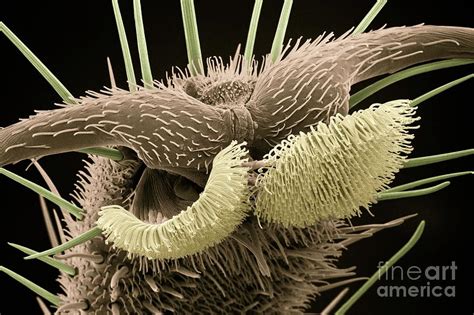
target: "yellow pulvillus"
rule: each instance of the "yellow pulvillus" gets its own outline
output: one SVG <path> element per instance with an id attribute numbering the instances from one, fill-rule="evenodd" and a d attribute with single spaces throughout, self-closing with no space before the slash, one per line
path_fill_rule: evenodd
<path id="1" fill-rule="evenodd" d="M 376 104 L 365 110 L 358 111 L 349 116 L 334 115 L 328 124 L 320 123 L 309 132 L 290 136 L 272 149 L 266 157 L 268 169 L 262 170 L 257 179 L 255 192 L 257 195 L 255 209 L 257 215 L 267 221 L 283 224 L 285 226 L 306 227 L 314 224 L 321 220 L 346 218 L 359 214 L 361 206 L 368 209 L 371 203 L 376 201 L 377 193 L 386 188 L 393 179 L 396 172 L 403 167 L 406 156 L 412 149 L 409 141 L 414 137 L 407 132 L 413 128 L 412 123 L 418 119 L 414 117 L 415 110 L 407 100 L 397 100 L 380 105 Z"/>
<path id="2" fill-rule="evenodd" d="M 131 255 L 135 254 L 153 259 L 159 259 L 178 258 L 194 254 L 218 243 L 230 235 L 248 214 L 250 207 L 248 203 L 249 190 L 247 185 L 248 181 L 248 167 L 242 166 L 242 163 L 247 161 L 246 156 L 248 152 L 242 145 L 234 141 L 215 157 L 212 170 L 205 188 L 198 200 L 182 212 L 161 224 L 151 224 L 141 221 L 130 212 L 119 206 L 112 206 L 104 207 L 99 213 L 97 224 L 104 232 L 109 242 L 113 242 L 113 246 L 125 250 Z"/>

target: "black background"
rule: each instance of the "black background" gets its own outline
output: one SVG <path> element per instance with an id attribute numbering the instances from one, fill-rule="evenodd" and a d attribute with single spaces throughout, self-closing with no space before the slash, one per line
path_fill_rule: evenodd
<path id="1" fill-rule="evenodd" d="M 472 264 L 467 254 L 472 250 L 472 207 L 473 177 L 453 179 L 451 186 L 437 194 L 408 200 L 384 202 L 373 207 L 374 218 L 367 214 L 352 223 L 382 222 L 415 212 L 420 215 L 400 227 L 381 232 L 373 238 L 359 242 L 344 254 L 339 266 L 357 266 L 358 275 L 367 276 L 374 272 L 379 261 L 386 260 L 402 246 L 423 218 L 427 224 L 424 235 L 415 248 L 400 261 L 399 265 L 405 268 L 412 266 L 448 265 L 455 260 L 458 267 L 455 281 L 438 284 L 456 286 L 456 298 L 379 298 L 376 293 L 377 285 L 424 285 L 427 281 L 379 282 L 350 311 L 354 314 L 444 313 L 448 312 L 472 314 Z M 126 87 L 120 48 L 110 1 L 1 1 L 0 19 L 17 34 L 77 97 L 87 90 L 98 90 L 109 83 L 105 58 L 110 55 L 119 86 Z M 5 178 L 0 178 L 1 213 L 0 238 L 0 264 L 16 271 L 53 292 L 59 291 L 54 270 L 37 261 L 22 261 L 22 254 L 5 244 L 8 240 L 36 249 L 44 249 L 49 246 L 36 194 Z M 473 147 L 472 130 L 473 82 L 466 82 L 420 105 L 421 129 L 416 131 L 413 156 L 434 154 Z M 0 125 L 5 126 L 31 114 L 34 109 L 51 109 L 60 99 L 44 80 L 4 36 L 0 36 L 2 91 Z M 225 57 L 233 54 L 238 43 L 244 43 L 254 1 L 209 1 L 195 1 L 203 56 L 219 55 Z M 183 66 L 187 64 L 179 1 L 141 1 L 149 51 L 154 78 L 162 78 L 172 65 Z M 334 31 L 337 36 L 359 22 L 375 1 L 313 1 L 295 0 L 286 38 L 314 38 L 324 31 Z M 370 27 L 377 28 L 386 23 L 390 26 L 411 25 L 422 23 L 473 27 L 473 1 L 425 1 L 391 0 Z M 400 82 L 373 96 L 366 104 L 400 98 L 413 98 L 433 88 L 474 71 L 471 65 L 423 75 Z M 0 314 L 35 314 L 40 312 L 32 293 L 3 274 L 0 281 Z M 41 162 L 64 196 L 71 192 L 83 156 L 75 153 L 43 158 Z M 261 56 L 269 51 L 278 19 L 282 1 L 266 0 L 263 5 L 254 54 Z M 396 183 L 457 171 L 472 170 L 473 157 L 469 157 L 450 162 L 403 171 L 398 175 Z M 121 1 L 121 7 L 135 61 L 135 70 L 139 69 L 133 24 L 132 1 Z M 44 183 L 33 168 L 26 172 L 27 161 L 7 168 L 38 183 Z M 319 298 L 313 310 L 321 310 L 339 290 L 334 290 Z M 359 285 L 351 286 L 352 293 Z"/>

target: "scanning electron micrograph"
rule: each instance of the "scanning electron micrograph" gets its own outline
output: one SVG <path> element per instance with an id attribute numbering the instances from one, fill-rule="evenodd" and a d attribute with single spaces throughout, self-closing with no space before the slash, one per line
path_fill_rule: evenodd
<path id="1" fill-rule="evenodd" d="M 39 194 L 39 203 L 21 212 L 42 211 L 47 233 L 37 237 L 48 238 L 51 249 L 32 248 L 13 239 L 2 240 L 33 264 L 47 264 L 58 270 L 57 291 L 51 291 L 0 260 L 1 287 L 25 285 L 24 295 L 16 300 L 35 299 L 38 303 L 37 311 L 48 314 L 300 314 L 311 311 L 326 314 L 344 314 L 360 302 L 406 253 L 419 250 L 416 244 L 430 222 L 418 208 L 408 215 L 391 214 L 392 220 L 379 220 L 375 209 L 386 200 L 406 199 L 406 205 L 420 196 L 438 193 L 454 181 L 474 174 L 470 169 L 440 174 L 435 165 L 474 154 L 468 143 L 462 150 L 413 157 L 415 131 L 423 127 L 423 115 L 419 109 L 441 93 L 469 83 L 474 74 L 462 75 L 409 98 L 404 94 L 380 102 L 372 101 L 379 91 L 428 73 L 460 69 L 474 63 L 474 27 L 424 24 L 401 26 L 370 27 L 388 1 L 379 0 L 344 33 L 326 32 L 311 38 L 287 36 L 288 25 L 299 23 L 292 9 L 298 0 L 255 0 L 245 22 L 247 35 L 229 56 L 208 56 L 201 44 L 199 0 L 172 0 L 180 10 L 180 18 L 172 21 L 182 29 L 181 39 L 188 58 L 158 76 L 151 65 L 160 60 L 152 58 L 147 40 L 154 36 L 146 26 L 155 22 L 145 18 L 146 0 L 110 0 L 109 11 L 100 13 L 116 23 L 114 32 L 107 35 L 117 40 L 121 59 L 103 59 L 108 78 L 102 89 L 84 92 L 82 98 L 69 90 L 47 63 L 15 31 L 15 26 L 0 21 L 1 37 L 45 79 L 58 95 L 58 103 L 0 128 L 0 187 L 9 181 L 24 186 L 23 194 Z M 408 222 L 417 222 L 401 246 L 365 275 L 340 261 L 355 245 L 385 229 L 396 229 Z M 76 152 L 84 159 L 72 192 L 61 190 L 42 165 L 48 156 Z M 257 54 L 259 29 L 268 22 L 263 18 L 267 6 L 278 6 L 279 14 L 266 54 Z M 427 165 L 429 176 L 394 184 L 402 170 Z M 27 179 L 11 168 L 20 162 L 41 174 L 40 180 Z M 125 80 L 118 80 L 117 71 L 124 68 Z M 368 224 L 354 223 L 361 217 L 368 217 Z M 22 230 L 35 223 L 25 220 Z M 329 293 L 332 298 L 317 302 Z M 471 104 L 448 104 L 461 107 Z"/>

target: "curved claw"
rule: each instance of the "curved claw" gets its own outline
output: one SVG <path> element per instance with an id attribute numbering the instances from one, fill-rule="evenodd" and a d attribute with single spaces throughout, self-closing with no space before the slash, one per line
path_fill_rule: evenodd
<path id="1" fill-rule="evenodd" d="M 231 110 L 209 106 L 188 96 L 185 92 L 160 86 L 133 93 L 115 93 L 111 95 L 97 94 L 95 98 L 86 98 L 79 104 L 41 113 L 0 130 L 0 166 L 35 157 L 80 150 L 86 148 L 118 145 L 133 149 L 141 160 L 150 168 L 160 169 L 169 168 L 174 169 L 178 168 L 204 170 L 212 161 L 215 155 L 233 139 L 232 128 L 226 124 L 225 120 Z"/>

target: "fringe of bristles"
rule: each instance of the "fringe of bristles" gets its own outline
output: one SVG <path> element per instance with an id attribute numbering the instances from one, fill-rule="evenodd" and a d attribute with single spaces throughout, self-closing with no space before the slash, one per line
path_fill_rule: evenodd
<path id="1" fill-rule="evenodd" d="M 218 244 L 194 255 L 172 260 L 149 259 L 141 255 L 128 260 L 126 251 L 116 250 L 106 245 L 101 237 L 66 252 L 71 257 L 64 260 L 78 270 L 75 277 L 61 275 L 59 280 L 66 293 L 61 295 L 61 307 L 75 306 L 82 301 L 87 301 L 89 307 L 86 312 L 92 314 L 151 313 L 168 312 L 200 314 L 253 312 L 258 313 L 303 313 L 309 306 L 314 297 L 331 288 L 353 281 L 353 268 L 339 269 L 335 264 L 347 241 L 360 239 L 359 234 L 374 226 L 355 229 L 346 226 L 344 221 L 333 221 L 321 222 L 309 228 L 285 228 L 280 225 L 268 224 L 262 230 L 254 217 L 239 226 L 234 233 Z M 68 225 L 73 237 L 91 228 L 91 224 L 95 224 L 98 210 L 103 206 L 117 204 L 127 208 L 131 205 L 130 194 L 133 187 L 133 177 L 140 165 L 134 161 L 117 163 L 100 157 L 91 157 L 92 161 L 87 166 L 78 183 L 77 199 L 86 211 L 84 221 L 71 221 Z"/>
<path id="2" fill-rule="evenodd" d="M 377 104 L 348 116 L 337 115 L 332 117 L 329 124 L 320 123 L 308 133 L 301 133 L 297 136 L 292 135 L 278 145 L 265 156 L 269 168 L 259 169 L 255 192 L 256 196 L 255 211 L 257 216 L 267 221 L 281 224 L 285 226 L 306 227 L 322 220 L 345 218 L 360 214 L 360 207 L 367 208 L 376 201 L 376 193 L 386 188 L 393 179 L 396 172 L 402 167 L 407 154 L 413 151 L 409 141 L 414 137 L 408 131 L 417 127 L 409 126 L 417 120 L 414 109 L 407 100 L 398 100 L 382 104 Z"/>
<path id="3" fill-rule="evenodd" d="M 199 199 L 185 210 L 162 224 L 149 224 L 138 219 L 130 212 L 119 206 L 113 206 L 103 207 L 99 214 L 97 225 L 102 229 L 107 237 L 107 241 L 113 243 L 114 247 L 127 251 L 131 255 L 135 254 L 153 259 L 174 259 L 197 253 L 218 243 L 231 234 L 247 215 L 250 207 L 247 201 L 249 196 L 248 181 L 248 168 L 242 165 L 248 152 L 244 147 L 245 143 L 239 144 L 235 140 L 223 150 L 215 157 L 212 170 L 205 188 Z"/>

